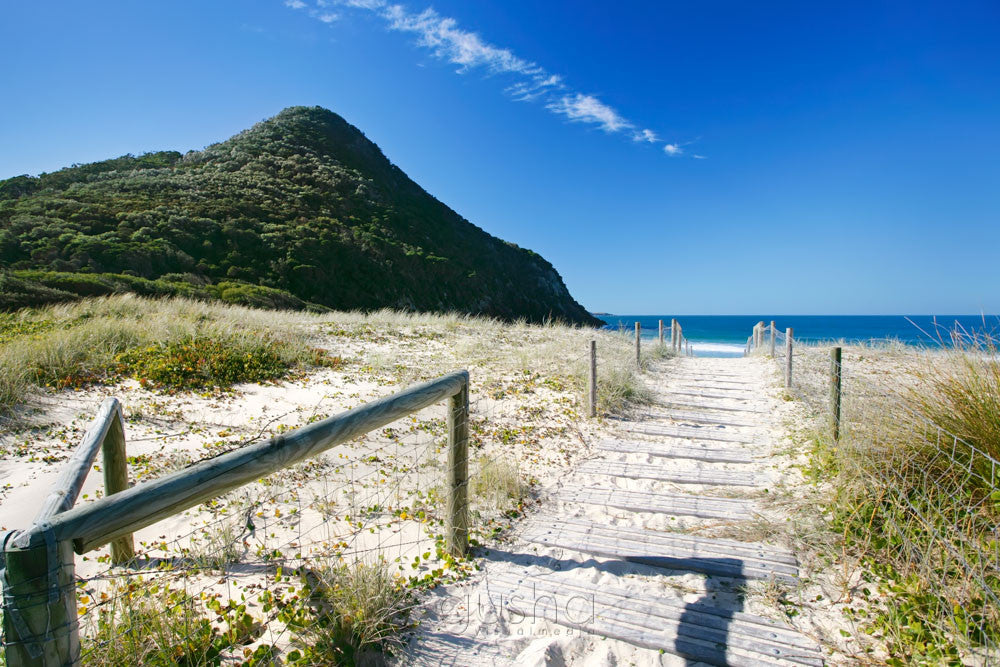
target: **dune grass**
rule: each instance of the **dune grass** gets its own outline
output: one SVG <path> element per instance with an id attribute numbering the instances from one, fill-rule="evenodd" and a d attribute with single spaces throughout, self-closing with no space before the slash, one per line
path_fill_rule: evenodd
<path id="1" fill-rule="evenodd" d="M 301 598 L 307 604 L 298 606 L 299 610 L 289 625 L 294 634 L 294 649 L 287 653 L 288 664 L 329 665 L 385 664 L 384 656 L 391 653 L 402 645 L 401 630 L 407 626 L 413 593 L 384 560 L 320 563 L 305 574 Z"/>
<path id="2" fill-rule="evenodd" d="M 884 350 L 867 346 L 850 348 L 845 359 L 844 407 L 840 442 L 832 442 L 828 431 L 823 383 L 800 383 L 799 390 L 822 409 L 815 440 L 812 472 L 818 481 L 829 482 L 829 519 L 842 540 L 843 556 L 862 566 L 861 599 L 847 611 L 865 630 L 883 641 L 889 653 L 888 664 L 955 664 L 1000 656 L 1000 469 L 994 461 L 1000 449 L 1000 378 L 995 345 L 981 340 L 947 351 Z M 800 366 L 829 363 L 827 355 L 820 353 Z"/>
<path id="3" fill-rule="evenodd" d="M 599 410 L 606 413 L 620 412 L 627 403 L 649 400 L 635 367 L 631 338 L 618 333 L 556 324 L 536 325 L 455 314 L 410 313 L 389 310 L 316 314 L 298 311 L 272 311 L 176 298 L 150 299 L 123 294 L 0 314 L 0 415 L 9 413 L 40 388 L 60 389 L 132 377 L 151 387 L 170 389 L 225 387 L 241 382 L 257 382 L 278 379 L 296 368 L 338 364 L 340 360 L 317 350 L 312 344 L 320 330 L 375 341 L 383 331 L 418 330 L 418 337 L 434 339 L 468 330 L 475 332 L 447 356 L 398 378 L 402 383 L 449 371 L 456 364 L 501 364 L 513 371 L 522 369 L 563 377 L 581 397 L 586 388 L 588 340 L 598 339 Z M 668 355 L 665 348 L 654 344 L 644 346 L 643 364 Z M 524 341 L 515 356 L 497 354 L 497 342 Z M 399 366 L 399 358 L 393 353 L 380 362 L 388 366 Z"/>
<path id="4" fill-rule="evenodd" d="M 978 337 L 948 355 L 947 363 L 921 367 L 915 372 L 921 381 L 921 390 L 910 390 L 907 398 L 931 421 L 994 459 L 1000 460 L 1000 358 L 996 340 L 990 337 Z M 979 470 L 984 478 L 989 479 L 991 472 L 987 467 Z M 985 463 L 983 458 L 972 465 Z"/>
<path id="5" fill-rule="evenodd" d="M 512 506 L 517 506 L 530 492 L 531 486 L 521 473 L 515 460 L 493 458 L 483 455 L 476 460 L 470 480 L 470 490 L 473 501 L 481 504 L 486 508 L 496 511 L 506 511 Z"/>
<path id="6" fill-rule="evenodd" d="M 304 326 L 317 316 L 299 312 L 265 311 L 179 299 L 150 300 L 122 294 L 0 315 L 0 415 L 25 402 L 32 392 L 44 388 L 58 389 L 108 381 L 121 377 L 133 377 L 150 386 L 171 389 L 226 387 L 238 382 L 273 380 L 300 366 L 336 362 L 313 349 Z"/>

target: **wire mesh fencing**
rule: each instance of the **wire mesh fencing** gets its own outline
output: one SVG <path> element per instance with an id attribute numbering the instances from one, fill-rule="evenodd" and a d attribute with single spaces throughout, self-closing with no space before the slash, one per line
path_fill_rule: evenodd
<path id="1" fill-rule="evenodd" d="M 393 650 L 414 606 L 428 603 L 423 590 L 465 577 L 476 568 L 475 562 L 448 549 L 449 488 L 454 462 L 448 455 L 448 406 L 437 403 L 349 441 L 317 457 L 271 474 L 135 532 L 136 557 L 126 564 L 115 564 L 107 547 L 70 557 L 75 618 L 49 626 L 30 641 L 33 649 L 73 629 L 80 637 L 72 658 L 81 664 L 208 664 L 220 662 L 325 664 L 361 660 L 367 652 Z M 587 443 L 577 425 L 583 410 L 590 349 L 581 344 L 569 354 L 551 358 L 559 373 L 532 371 L 536 358 L 526 359 L 519 370 L 472 384 L 468 415 L 468 528 L 470 545 L 487 545 L 498 539 L 529 503 L 533 467 L 565 465 L 574 450 Z M 602 411 L 629 397 L 631 344 L 616 338 L 602 341 L 599 361 Z M 267 422 L 256 435 L 226 448 L 208 447 L 209 460 L 287 430 Z M 4 646 L 8 659 L 25 635 L 5 623 Z M 147 480 L 169 471 L 172 459 L 165 457 L 167 468 L 141 474 Z M 133 456 L 133 473 L 144 468 L 144 455 Z M 328 416 L 317 411 L 305 420 L 305 426 Z M 181 466 L 198 464 L 181 458 Z"/>
<path id="2" fill-rule="evenodd" d="M 971 354 L 983 373 L 996 373 L 995 350 L 954 348 L 951 352 L 912 349 L 900 354 L 888 344 L 844 347 L 842 359 L 832 354 L 830 344 L 802 344 L 796 341 L 792 353 L 793 377 L 789 393 L 806 404 L 814 417 L 817 446 L 813 468 L 832 489 L 830 512 L 835 530 L 843 536 L 846 550 L 862 564 L 861 604 L 852 608 L 856 621 L 886 642 L 892 661 L 976 664 L 1000 663 L 1000 464 L 995 456 L 1000 443 L 988 434 L 981 438 L 961 437 L 943 425 L 942 413 L 950 415 L 949 424 L 960 424 L 965 417 L 958 408 L 944 413 L 929 408 L 938 392 L 949 391 L 949 378 L 959 378 Z M 972 392 L 994 392 L 979 406 L 1000 404 L 995 385 L 971 377 Z M 788 360 L 778 334 L 773 358 L 782 372 Z M 832 380 L 840 375 L 839 388 Z"/>

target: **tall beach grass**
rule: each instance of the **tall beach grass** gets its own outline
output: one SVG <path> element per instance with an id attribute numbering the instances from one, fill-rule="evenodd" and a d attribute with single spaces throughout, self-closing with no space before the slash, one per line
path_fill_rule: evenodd
<path id="1" fill-rule="evenodd" d="M 860 566 L 862 604 L 850 610 L 862 628 L 885 642 L 889 664 L 963 664 L 1000 659 L 1000 472 L 1000 373 L 994 340 L 981 338 L 946 350 L 904 350 L 854 346 L 845 350 L 843 408 L 840 440 L 834 443 L 829 437 L 826 399 L 828 359 L 823 348 L 804 352 L 799 363 L 799 394 L 820 408 L 813 471 L 829 487 L 829 515 L 842 540 L 843 556 Z"/>

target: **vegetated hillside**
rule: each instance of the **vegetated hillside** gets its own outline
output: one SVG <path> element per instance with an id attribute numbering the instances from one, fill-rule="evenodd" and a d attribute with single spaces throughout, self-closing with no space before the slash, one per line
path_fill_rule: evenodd
<path id="1" fill-rule="evenodd" d="M 128 291 L 149 295 L 176 294 L 254 305 L 295 308 L 375 309 L 385 307 L 424 311 L 453 311 L 538 321 L 548 318 L 583 324 L 601 324 L 573 299 L 553 266 L 537 254 L 489 235 L 435 199 L 388 161 L 377 146 L 335 113 L 318 107 L 293 107 L 226 141 L 185 155 L 168 151 L 75 166 L 37 177 L 21 176 L 0 182 L 0 308 L 8 309 L 95 294 Z"/>

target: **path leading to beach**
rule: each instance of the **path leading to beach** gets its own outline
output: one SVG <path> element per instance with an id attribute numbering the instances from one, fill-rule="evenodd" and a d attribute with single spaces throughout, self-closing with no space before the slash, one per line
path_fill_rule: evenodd
<path id="1" fill-rule="evenodd" d="M 779 545 L 758 541 L 769 532 L 759 528 L 782 520 L 768 509 L 768 494 L 783 472 L 776 453 L 781 430 L 773 416 L 777 401 L 768 367 L 753 359 L 680 358 L 663 364 L 648 377 L 657 399 L 643 414 L 613 424 L 608 436 L 592 444 L 595 452 L 552 490 L 539 512 L 526 521 L 513 544 L 486 554 L 483 575 L 470 584 L 441 592 L 432 602 L 406 659 L 426 664 L 600 665 L 604 664 L 821 665 L 824 659 L 816 643 L 764 608 L 754 608 L 753 590 L 797 586 L 798 566 L 794 554 Z"/>

